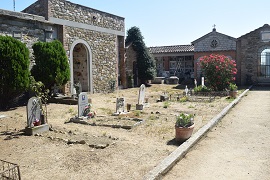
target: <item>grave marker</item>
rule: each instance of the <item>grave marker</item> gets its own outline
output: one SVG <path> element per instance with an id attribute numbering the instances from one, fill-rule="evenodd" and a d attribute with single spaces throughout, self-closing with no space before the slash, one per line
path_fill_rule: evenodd
<path id="1" fill-rule="evenodd" d="M 124 112 L 125 110 L 125 98 L 121 97 L 122 98 L 117 98 L 116 103 L 116 113 L 118 113 L 119 114 Z"/>
<path id="2" fill-rule="evenodd" d="M 41 111 L 40 102 L 39 98 L 35 97 L 33 97 L 28 100 L 27 109 L 27 127 L 32 127 L 34 126 L 34 122 L 37 121 L 41 121 Z"/>
<path id="3" fill-rule="evenodd" d="M 143 83 L 140 87 L 138 100 L 138 104 L 136 104 L 136 110 L 143 110 L 143 106 L 145 97 L 145 86 Z"/>
<path id="4" fill-rule="evenodd" d="M 78 101 L 78 117 L 81 117 L 83 114 L 85 108 L 88 104 L 88 100 L 87 93 L 85 92 L 83 92 L 79 94 Z"/>
<path id="5" fill-rule="evenodd" d="M 49 130 L 49 126 L 46 122 L 42 122 L 41 119 L 41 106 L 40 99 L 36 97 L 33 97 L 28 100 L 27 109 L 27 126 L 25 129 L 25 134 L 28 135 L 32 135 L 44 132 Z M 44 124 L 41 124 L 42 123 Z"/>
<path id="6" fill-rule="evenodd" d="M 138 100 L 138 104 L 143 104 L 144 103 L 145 95 L 145 86 L 143 83 L 140 87 Z"/>
<path id="7" fill-rule="evenodd" d="M 202 77 L 202 86 L 206 86 L 204 84 L 204 77 Z"/>

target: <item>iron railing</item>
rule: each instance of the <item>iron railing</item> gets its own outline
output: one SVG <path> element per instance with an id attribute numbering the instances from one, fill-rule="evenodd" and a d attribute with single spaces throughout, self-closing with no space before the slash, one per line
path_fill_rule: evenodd
<path id="1" fill-rule="evenodd" d="M 1 164 L 0 169 L 1 167 L 0 172 L 0 180 L 21 180 L 20 172 L 19 167 L 17 164 L 12 163 L 2 160 L 0 160 L 0 166 Z"/>
<path id="2" fill-rule="evenodd" d="M 270 65 L 259 65 L 258 70 L 259 74 L 257 75 L 260 77 L 270 78 Z"/>

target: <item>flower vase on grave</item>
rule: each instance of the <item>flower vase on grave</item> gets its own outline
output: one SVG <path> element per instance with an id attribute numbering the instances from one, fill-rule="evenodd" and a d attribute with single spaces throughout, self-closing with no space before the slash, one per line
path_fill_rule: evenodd
<path id="1" fill-rule="evenodd" d="M 42 113 L 41 112 L 40 119 L 41 124 L 45 124 L 45 115 Z"/>

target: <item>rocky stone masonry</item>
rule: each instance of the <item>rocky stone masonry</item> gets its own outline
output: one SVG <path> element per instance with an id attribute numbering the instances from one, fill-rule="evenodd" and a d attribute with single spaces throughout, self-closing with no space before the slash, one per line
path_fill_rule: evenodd
<path id="1" fill-rule="evenodd" d="M 258 67 L 260 60 L 261 52 L 266 48 L 270 48 L 270 42 L 262 41 L 261 37 L 261 33 L 265 31 L 270 31 L 270 27 L 267 23 L 266 25 L 238 38 L 237 45 L 237 59 L 241 59 L 241 61 L 236 65 L 241 68 L 241 84 L 249 84 L 258 82 L 257 75 L 258 77 Z M 252 82 L 247 82 L 250 81 Z"/>
<path id="2" fill-rule="evenodd" d="M 70 1 L 58 0 L 50 0 L 50 7 L 51 13 L 49 14 L 53 17 L 66 20 L 92 25 L 110 29 L 121 31 L 125 31 L 124 22 L 124 18 L 107 13 L 100 11 L 87 7 L 69 2 Z"/>
<path id="3" fill-rule="evenodd" d="M 91 48 L 92 52 L 93 86 L 95 92 L 110 92 L 109 80 L 116 80 L 117 74 L 116 67 L 117 69 L 117 55 L 115 50 L 116 46 L 115 38 L 116 40 L 116 35 L 97 32 L 89 30 L 82 29 L 70 27 L 66 27 L 66 38 L 65 45 L 69 47 L 71 43 L 78 39 L 86 39 Z"/>
<path id="4" fill-rule="evenodd" d="M 109 81 L 117 81 L 118 50 L 117 41 L 117 35 L 112 33 L 108 33 L 90 30 L 77 27 L 64 26 L 63 33 L 63 42 L 68 55 L 72 44 L 76 40 L 81 39 L 87 41 L 92 51 L 93 87 L 93 92 L 108 92 L 110 89 Z M 24 12 L 45 16 L 49 16 L 47 18 L 53 17 L 58 19 L 67 20 L 71 22 L 75 22 L 107 29 L 121 32 L 125 32 L 124 22 L 124 18 L 100 11 L 91 8 L 76 4 L 63 0 L 39 0 L 24 10 Z M 47 11 L 45 13 L 42 11 Z"/>

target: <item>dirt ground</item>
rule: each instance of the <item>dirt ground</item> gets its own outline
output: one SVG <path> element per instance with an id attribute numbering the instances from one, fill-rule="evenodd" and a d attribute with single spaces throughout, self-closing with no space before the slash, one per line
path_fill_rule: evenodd
<path id="1" fill-rule="evenodd" d="M 20 168 L 22 179 L 45 179 L 93 179 L 97 180 L 116 179 L 140 179 L 156 165 L 180 145 L 174 141 L 174 131 L 175 115 L 181 112 L 192 113 L 196 114 L 195 119 L 195 132 L 231 102 L 225 97 L 217 97 L 211 102 L 206 101 L 194 102 L 182 102 L 176 101 L 177 94 L 182 95 L 184 87 L 179 88 L 174 85 L 160 84 L 162 85 L 153 85 L 146 88 L 146 95 L 149 99 L 148 107 L 145 107 L 143 111 L 138 111 L 134 109 L 138 99 L 139 88 L 134 88 L 123 90 L 119 90 L 113 93 L 103 94 L 88 94 L 91 100 L 93 105 L 92 109 L 97 112 L 97 118 L 90 119 L 89 122 L 94 123 L 108 124 L 133 125 L 138 122 L 133 119 L 139 119 L 144 121 L 131 129 L 117 128 L 102 126 L 96 126 L 73 123 L 66 123 L 77 114 L 77 105 L 70 105 L 51 103 L 48 106 L 48 122 L 51 126 L 51 130 L 36 136 L 26 136 L 23 131 L 26 125 L 27 116 L 26 111 L 26 106 L 19 107 L 15 109 L 7 111 L 0 111 L 0 115 L 8 116 L 0 119 L 0 159 L 10 162 L 18 164 Z M 126 103 L 132 104 L 130 113 L 122 116 L 112 116 L 116 108 L 116 97 L 125 97 Z M 156 102 L 165 91 L 171 96 L 171 100 L 167 102 Z"/>

